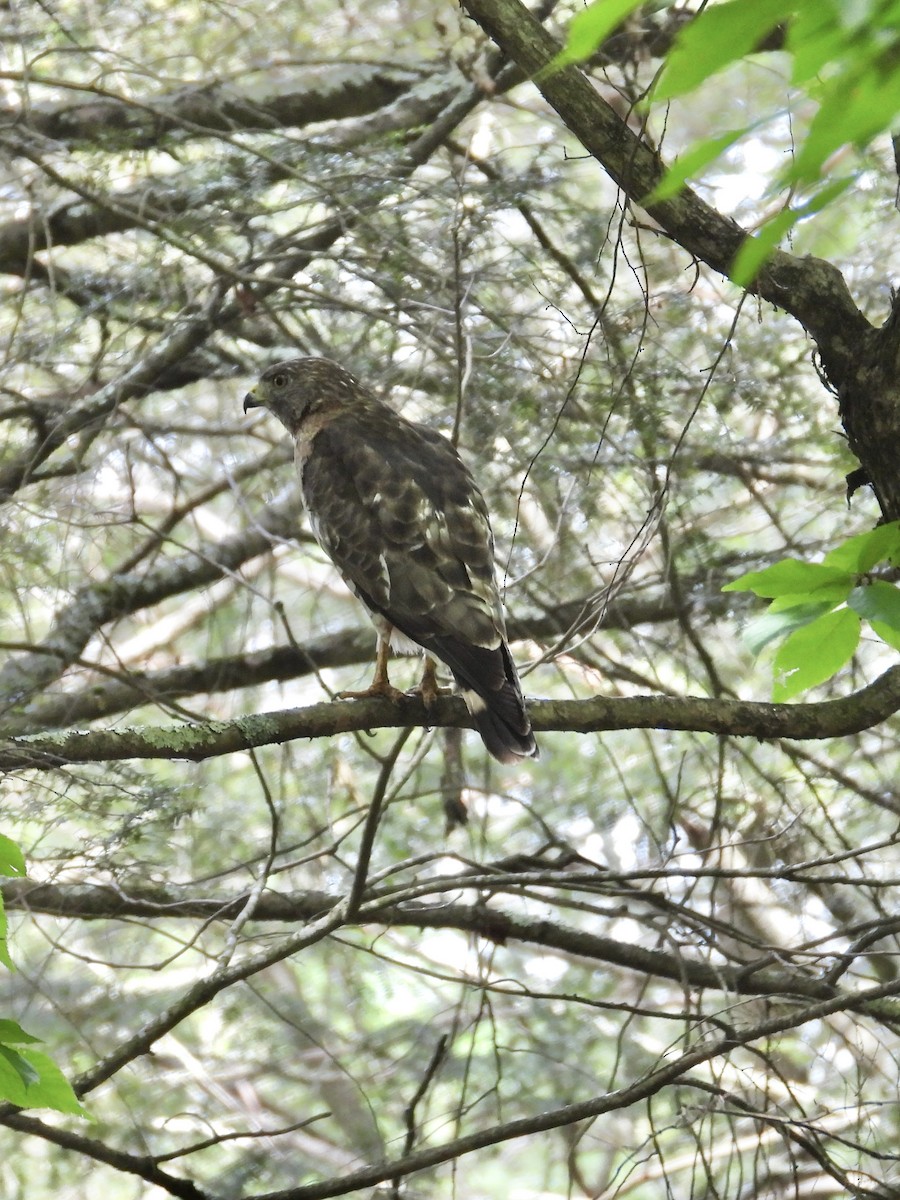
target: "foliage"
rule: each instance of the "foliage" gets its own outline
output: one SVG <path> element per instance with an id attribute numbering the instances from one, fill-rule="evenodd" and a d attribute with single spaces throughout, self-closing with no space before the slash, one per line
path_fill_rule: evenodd
<path id="1" fill-rule="evenodd" d="M 722 591 L 748 591 L 773 600 L 765 616 L 754 621 L 745 636 L 756 654 L 773 640 L 785 639 L 775 657 L 773 699 L 782 702 L 832 677 L 854 656 L 862 631 L 862 619 L 868 620 L 875 634 L 890 646 L 900 650 L 900 589 L 887 581 L 870 577 L 870 571 L 880 563 L 900 566 L 900 522 L 893 522 L 849 539 L 828 553 L 821 564 L 787 559 L 726 584 Z"/>
<path id="2" fill-rule="evenodd" d="M 0 1098 L 22 1108 L 49 1108 L 65 1113 L 86 1115 L 69 1084 L 53 1061 L 34 1047 L 41 1040 L 26 1032 L 17 1022 L 7 1018 L 0 1018 Z M 19 847 L 7 837 L 0 835 L 0 875 L 19 878 L 25 874 L 25 862 Z M 0 961 L 9 970 L 15 969 L 8 950 L 6 932 L 6 917 L 0 893 Z"/>
<path id="3" fill-rule="evenodd" d="M 11 840 L 0 833 L 0 875 L 9 877 L 20 876 L 25 873 L 25 862 L 20 848 Z M 2 895 L 0 895 L 0 963 L 9 969 L 13 970 L 13 964 L 9 954 L 7 942 L 7 928 L 6 915 L 3 905 Z"/>
<path id="4" fill-rule="evenodd" d="M 11 1019 L 1 1019 L 0 1024 L 0 1097 L 20 1108 L 29 1109 L 49 1108 L 64 1113 L 86 1116 L 86 1111 L 79 1103 L 70 1085 L 51 1058 L 33 1046 L 41 1040 L 30 1035 Z"/>
<path id="5" fill-rule="evenodd" d="M 741 638 L 756 599 L 722 586 L 790 558 L 852 586 L 828 611 L 868 621 L 893 577 L 884 558 L 824 558 L 839 542 L 900 519 L 900 324 L 885 272 L 896 238 L 896 168 L 874 143 L 864 186 L 844 191 L 745 294 L 725 277 L 743 234 L 770 215 L 758 168 L 789 156 L 790 130 L 765 119 L 785 99 L 782 51 L 740 62 L 664 110 L 639 108 L 692 6 L 642 8 L 584 69 L 545 74 L 572 10 L 511 0 L 465 0 L 465 19 L 437 0 L 368 5 L 184 0 L 1 6 L 0 183 L 0 738 L 4 831 L 24 849 L 29 871 L 1 879 L 16 954 L 2 1006 L 62 1064 L 91 1116 L 0 1109 L 0 1194 L 9 1200 L 310 1199 L 323 1195 L 612 1197 L 887 1194 L 898 1166 L 898 814 L 900 675 L 891 645 L 862 636 L 850 661 L 807 705 L 769 703 L 770 674 Z M 273 419 L 242 413 L 242 397 L 267 366 L 300 353 L 337 358 L 406 414 L 456 439 L 490 507 L 510 634 L 543 756 L 509 771 L 486 759 L 459 699 L 338 700 L 372 675 L 373 627 L 317 547 L 299 502 L 289 445 Z M 678 147 L 757 122 L 717 163 L 702 198 L 686 189 L 654 206 L 652 226 L 638 207 Z M 412 688 L 419 664 L 391 662 L 393 683 Z M 35 1042 L 9 1041 L 24 1063 Z"/>
<path id="6" fill-rule="evenodd" d="M 834 178 L 834 163 L 845 148 L 865 149 L 878 135 L 892 130 L 900 113 L 900 4 L 895 0 L 865 0 L 850 4 L 840 0 L 728 0 L 709 5 L 681 29 L 650 94 L 652 104 L 664 104 L 695 90 L 712 77 L 757 51 L 774 33 L 783 31 L 783 48 L 790 61 L 789 85 L 795 91 L 789 107 L 794 111 L 795 148 L 770 181 L 769 196 L 786 195 L 786 199 L 743 244 L 729 274 L 738 285 L 748 285 L 769 256 L 798 223 L 820 212 L 859 180 L 867 168 L 862 161 L 845 174 Z M 780 105 L 738 127 L 698 140 L 685 150 L 646 199 L 647 205 L 671 197 L 738 143 L 757 133 L 765 122 L 782 122 L 785 113 Z M 565 48 L 555 65 L 586 61 L 625 18 L 641 7 L 642 0 L 596 0 L 572 20 Z M 801 95 L 815 107 L 805 130 L 797 131 L 798 119 Z"/>

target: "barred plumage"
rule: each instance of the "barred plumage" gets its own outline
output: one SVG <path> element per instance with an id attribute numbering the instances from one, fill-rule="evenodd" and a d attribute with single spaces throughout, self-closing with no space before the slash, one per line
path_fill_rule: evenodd
<path id="1" fill-rule="evenodd" d="M 538 755 L 515 667 L 508 648 L 502 607 L 494 576 L 493 539 L 486 504 L 472 476 L 449 441 L 436 432 L 402 418 L 340 366 L 324 357 L 285 361 L 268 369 L 245 399 L 244 409 L 262 405 L 278 417 L 295 440 L 295 456 L 303 497 L 314 534 L 347 583 L 373 616 L 379 635 L 379 658 L 371 691 L 393 694 L 386 673 L 387 646 L 395 632 L 448 666 L 488 751 L 503 763 Z"/>

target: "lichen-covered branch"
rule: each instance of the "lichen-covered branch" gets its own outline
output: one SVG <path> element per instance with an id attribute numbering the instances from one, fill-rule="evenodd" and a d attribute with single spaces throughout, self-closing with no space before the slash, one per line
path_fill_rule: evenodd
<path id="1" fill-rule="evenodd" d="M 257 82 L 215 82 L 139 100 L 114 94 L 97 85 L 82 85 L 77 98 L 67 103 L 33 103 L 25 110 L 7 110 L 0 115 L 13 122 L 19 136 L 33 133 L 76 148 L 83 145 L 112 152 L 159 146 L 172 137 L 182 140 L 216 134 L 304 127 L 316 122 L 340 120 L 363 115 L 391 103 L 420 79 L 423 72 L 396 66 L 365 63 L 342 63 L 300 68 L 282 67 L 262 73 Z M 32 91 L 40 88 L 41 78 L 29 71 L 29 84 Z"/>
<path id="2" fill-rule="evenodd" d="M 900 454 L 900 391 L 896 366 L 900 360 L 900 322 L 893 313 L 880 329 L 872 325 L 853 300 L 844 276 L 833 264 L 810 255 L 799 257 L 776 249 L 750 286 L 750 291 L 796 317 L 816 343 L 822 366 L 832 388 L 840 397 L 840 410 L 851 448 L 862 464 L 861 481 L 871 485 L 885 520 L 900 519 L 900 475 L 895 468 Z M 643 203 L 665 173 L 666 165 L 655 148 L 633 131 L 577 67 L 548 72 L 546 68 L 561 47 L 518 0 L 463 0 L 463 7 L 532 80 L 572 132 L 634 204 L 643 205 L 665 233 L 697 259 L 726 275 L 747 233 L 733 219 L 715 210 L 689 188 L 668 200 Z"/>
<path id="3" fill-rule="evenodd" d="M 87 686 L 58 693 L 44 693 L 6 712 L 0 720 L 0 733 L 6 737 L 88 723 L 154 702 L 165 703 L 196 695 L 225 692 L 270 682 L 296 679 L 325 670 L 369 663 L 373 656 L 374 632 L 370 624 L 361 622 L 321 637 L 312 637 L 299 644 L 285 644 L 258 651 L 144 671 L 132 670 L 116 678 L 99 674 Z M 621 596 L 606 605 L 594 624 L 597 630 L 631 629 L 635 626 L 668 622 L 675 618 L 678 606 L 668 593 L 651 596 Z M 529 639 L 539 643 L 568 633 L 592 607 L 587 597 L 527 617 L 513 617 L 508 624 L 511 642 Z M 175 593 L 165 590 L 178 582 L 180 574 L 172 565 L 155 570 L 132 595 L 131 603 L 141 606 Z M 290 507 L 281 516 L 270 508 L 259 522 L 262 529 L 274 535 L 297 536 L 292 526 L 298 516 Z M 700 591 L 701 581 L 697 581 L 692 593 L 707 615 L 725 610 L 730 600 L 718 591 Z M 200 584 L 212 582 L 209 565 L 233 563 L 230 543 L 205 548 L 201 560 L 208 565 Z M 254 532 L 233 540 L 246 549 L 248 558 L 265 549 Z M 55 657 L 57 674 L 62 665 L 56 652 L 60 639 L 47 637 L 41 657 Z M 201 562 L 188 555 L 182 562 L 187 571 L 201 572 Z M 68 644 L 77 651 L 80 637 L 91 627 L 88 622 Z M 79 597 L 74 597 L 72 624 L 78 626 Z M 33 651 L 30 671 L 40 666 Z M 43 678 L 49 684 L 49 666 L 45 664 Z M 706 572 L 702 583 L 710 582 Z"/>
<path id="4" fill-rule="evenodd" d="M 200 546 L 195 551 L 163 563 L 150 571 L 113 575 L 109 579 L 83 586 L 57 615 L 50 632 L 38 648 L 9 659 L 0 671 L 0 697 L 11 707 L 13 720 L 27 720 L 27 701 L 59 676 L 80 654 L 92 636 L 110 620 L 126 616 L 166 598 L 207 585 L 269 548 L 273 536 L 296 536 L 300 502 L 293 496 L 268 508 L 257 525 L 220 543 Z"/>
<path id="5" fill-rule="evenodd" d="M 435 727 L 471 728 L 470 718 L 461 698 L 441 697 L 427 708 L 418 696 L 409 695 L 396 702 L 374 698 L 361 701 L 341 701 L 242 717 L 231 721 L 214 721 L 89 731 L 72 731 L 9 738 L 0 743 L 0 770 L 51 769 L 68 764 L 133 759 L 182 759 L 198 761 L 266 745 L 382 728 Z M 835 700 L 795 704 L 785 704 L 693 697 L 650 696 L 532 701 L 528 707 L 536 732 L 568 731 L 586 733 L 628 729 L 663 729 L 766 739 L 820 739 L 844 736 L 875 726 L 900 710 L 900 667 L 893 667 L 861 691 Z"/>

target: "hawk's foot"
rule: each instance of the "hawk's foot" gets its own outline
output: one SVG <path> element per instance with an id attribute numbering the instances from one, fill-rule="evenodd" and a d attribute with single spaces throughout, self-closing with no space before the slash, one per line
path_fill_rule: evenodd
<path id="1" fill-rule="evenodd" d="M 358 700 L 374 698 L 385 698 L 396 704 L 404 697 L 404 693 L 392 685 L 389 680 L 388 667 L 388 660 L 390 651 L 389 638 L 380 635 L 378 640 L 375 672 L 371 683 L 368 688 L 360 691 L 342 691 L 337 693 L 337 699 L 351 699 Z"/>
<path id="2" fill-rule="evenodd" d="M 426 656 L 422 678 L 419 684 L 408 694 L 420 697 L 426 708 L 430 708 L 439 696 L 449 694 L 452 689 L 448 687 L 443 687 L 438 684 L 436 674 L 436 663 L 431 657 Z"/>
<path id="3" fill-rule="evenodd" d="M 387 678 L 380 679 L 376 678 L 368 688 L 359 691 L 347 690 L 336 693 L 336 698 L 340 700 L 361 700 L 373 698 L 381 698 L 388 699 L 393 703 L 397 703 L 404 698 L 405 693 L 391 684 Z"/>

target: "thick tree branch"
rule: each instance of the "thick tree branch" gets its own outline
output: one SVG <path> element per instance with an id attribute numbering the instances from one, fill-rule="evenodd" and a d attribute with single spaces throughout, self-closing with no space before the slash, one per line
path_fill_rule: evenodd
<path id="1" fill-rule="evenodd" d="M 327 737 L 342 733 L 413 726 L 471 728 L 471 720 L 461 698 L 440 697 L 427 709 L 418 696 L 406 696 L 397 703 L 380 699 L 336 702 L 242 717 L 232 721 L 213 721 L 164 726 L 41 734 L 10 738 L 0 743 L 0 770 L 52 769 L 69 764 L 133 759 L 200 760 L 302 738 Z M 566 731 L 585 733 L 627 729 L 660 729 L 768 739 L 821 739 L 845 736 L 876 726 L 900 709 L 900 666 L 895 666 L 859 692 L 838 699 L 811 703 L 785 704 L 691 697 L 646 696 L 565 701 L 531 701 L 529 711 L 535 732 Z"/>
<path id="2" fill-rule="evenodd" d="M 11 659 L 0 670 L 0 695 L 12 709 L 11 720 L 23 719 L 25 701 L 60 675 L 80 654 L 92 636 L 109 621 L 129 615 L 169 597 L 202 587 L 237 569 L 245 562 L 269 549 L 273 536 L 296 536 L 300 500 L 292 496 L 281 503 L 267 507 L 257 525 L 220 543 L 201 545 L 196 551 L 162 563 L 151 571 L 119 574 L 101 582 L 84 585 L 58 614 L 50 631 L 38 649 Z"/>
<path id="3" fill-rule="evenodd" d="M 91 150 L 106 149 L 111 152 L 159 146 L 174 135 L 180 140 L 222 133 L 304 127 L 315 122 L 340 120 L 364 115 L 393 102 L 421 78 L 422 72 L 389 65 L 341 63 L 332 65 L 265 71 L 256 85 L 214 82 L 139 101 L 109 93 L 97 86 L 85 86 L 80 90 L 88 95 L 69 103 L 33 103 L 27 108 L 0 112 L 4 124 L 12 125 L 20 135 L 31 133 L 76 147 L 86 144 Z M 30 88 L 40 87 L 41 79 L 29 73 Z"/>
<path id="4" fill-rule="evenodd" d="M 742 966 L 708 963 L 691 956 L 654 949 L 573 927 L 552 919 L 533 919 L 496 907 L 504 893 L 536 888 L 601 895 L 608 876 L 602 870 L 583 874 L 547 869 L 507 873 L 487 868 L 419 884 L 415 892 L 421 899 L 398 902 L 395 891 L 381 898 L 377 890 L 365 893 L 360 913 L 346 916 L 345 925 L 461 931 L 504 945 L 534 946 L 617 967 L 652 978 L 666 979 L 695 988 L 758 996 L 800 996 L 822 1000 L 835 994 L 834 985 L 812 974 L 792 969 L 769 970 L 769 956 Z M 7 880 L 2 885 L 2 895 L 8 908 L 88 920 L 160 919 L 232 920 L 241 913 L 247 897 L 205 899 L 174 885 L 121 887 L 83 884 L 66 885 L 36 884 L 29 880 Z M 319 891 L 280 893 L 269 890 L 260 895 L 252 920 L 292 924 L 314 922 L 338 908 L 342 898 Z M 470 889 L 479 895 L 474 904 L 447 903 L 445 897 Z M 652 904 L 655 896 L 629 891 L 635 905 Z M 608 884 L 613 893 L 620 896 L 623 885 Z"/>
<path id="5" fill-rule="evenodd" d="M 2 715 L 0 735 L 6 737 L 88 723 L 150 703 L 170 702 L 202 694 L 218 693 L 272 682 L 296 679 L 325 670 L 371 663 L 375 631 L 368 623 L 352 625 L 322 638 L 312 638 L 298 645 L 282 645 L 259 651 L 124 675 L 120 678 L 98 677 L 85 687 L 57 694 L 44 694 Z M 647 597 L 617 597 L 603 611 L 592 627 L 598 630 L 613 630 L 672 621 L 678 614 L 678 606 L 666 592 Z M 540 643 L 565 633 L 591 606 L 596 607 L 596 599 L 572 601 L 546 612 L 508 621 L 510 641 L 534 640 Z M 690 593 L 706 617 L 725 610 L 733 601 L 716 589 L 704 594 L 699 587 L 711 581 L 706 571 L 702 581 L 695 581 Z M 132 603 L 144 608 L 150 602 L 139 598 L 153 596 L 154 578 L 161 585 L 165 579 L 177 584 L 179 572 L 167 567 L 154 571 L 132 597 Z M 220 545 L 199 550 L 202 561 L 193 563 L 193 571 L 227 561 L 221 556 L 227 546 Z M 266 512 L 262 522 L 265 531 L 277 533 L 276 513 Z M 49 635 L 42 654 L 56 655 L 59 639 Z M 259 552 L 254 533 L 240 538 L 247 551 Z M 289 526 L 281 526 L 281 536 L 291 536 L 292 513 L 284 514 Z M 210 575 L 197 582 L 202 586 L 216 577 Z M 163 588 L 157 599 L 173 594 Z M 78 639 L 73 638 L 69 645 L 77 651 Z M 72 602 L 77 609 L 81 592 Z"/>
<path id="6" fill-rule="evenodd" d="M 561 47 L 519 0 L 462 0 L 463 7 L 536 85 L 550 105 L 631 200 L 639 205 L 661 180 L 666 168 L 661 156 L 631 129 L 576 67 L 541 74 Z M 874 332 L 871 325 L 856 306 L 841 272 L 829 262 L 808 256 L 801 259 L 778 250 L 761 272 L 750 290 L 779 307 L 791 312 L 817 341 L 829 379 L 839 388 L 851 363 L 856 360 L 860 340 Z M 747 233 L 734 221 L 712 208 L 689 188 L 675 198 L 644 206 L 667 234 L 692 255 L 726 275 Z"/>

